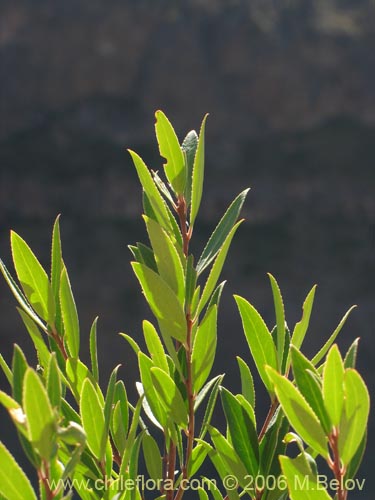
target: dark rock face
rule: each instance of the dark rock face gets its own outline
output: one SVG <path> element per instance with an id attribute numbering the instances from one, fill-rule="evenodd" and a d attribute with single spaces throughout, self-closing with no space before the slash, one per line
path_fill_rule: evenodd
<path id="1" fill-rule="evenodd" d="M 267 270 L 276 275 L 285 294 L 290 326 L 299 319 L 301 303 L 313 283 L 320 284 L 306 352 L 313 355 L 352 303 L 359 305 L 342 334 L 340 345 L 344 350 L 357 335 L 362 337 L 359 362 L 372 392 L 374 388 L 373 332 L 375 221 L 374 181 L 375 139 L 375 9 L 371 0 L 290 0 L 284 3 L 276 0 L 192 0 L 179 7 L 168 1 L 66 0 L 62 2 L 3 0 L 0 6 L 0 252 L 10 266 L 7 230 L 13 228 L 25 237 L 46 266 L 49 261 L 49 235 L 54 217 L 61 212 L 64 253 L 81 315 L 81 327 L 86 340 L 92 318 L 100 314 L 99 331 L 104 381 L 114 363 L 124 363 L 123 376 L 134 384 L 135 359 L 115 332 L 123 330 L 141 338 L 141 319 L 148 314 L 128 264 L 130 256 L 125 245 L 147 238 L 140 221 L 140 187 L 124 147 L 136 149 L 154 169 L 163 169 L 154 140 L 152 111 L 161 107 L 176 125 L 180 136 L 192 127 L 198 127 L 203 114 L 208 111 L 206 195 L 196 233 L 196 254 L 232 198 L 247 185 L 252 187 L 243 213 L 247 220 L 233 245 L 223 277 L 230 279 L 223 302 L 217 372 L 228 371 L 227 384 L 238 388 L 235 354 L 249 357 L 231 294 L 241 293 L 258 307 L 270 326 L 274 321 Z M 4 282 L 0 282 L 0 351 L 10 360 L 13 342 L 29 345 Z M 351 499 L 367 498 L 366 493 L 353 492 Z M 361 477 L 371 470 L 367 460 Z"/>

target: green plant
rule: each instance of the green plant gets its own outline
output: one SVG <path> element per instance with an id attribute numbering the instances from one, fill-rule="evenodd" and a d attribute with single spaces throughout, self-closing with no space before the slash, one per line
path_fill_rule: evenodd
<path id="1" fill-rule="evenodd" d="M 11 232 L 12 256 L 20 287 L 0 260 L 0 268 L 19 305 L 18 310 L 37 351 L 38 367 L 31 367 L 20 347 L 15 345 L 11 367 L 0 355 L 0 364 L 11 387 L 11 396 L 1 390 L 0 401 L 8 411 L 27 457 L 36 470 L 39 483 L 39 497 L 44 500 L 71 498 L 74 490 L 81 499 L 138 500 L 152 498 L 181 500 L 189 489 L 201 500 L 238 499 L 242 497 L 259 500 L 306 499 L 323 500 L 331 498 L 325 482 L 318 476 L 316 459 L 319 455 L 327 462 L 338 484 L 335 499 L 347 499 L 347 481 L 354 479 L 364 451 L 370 399 L 365 384 L 355 368 L 358 339 L 353 343 L 343 361 L 334 341 L 349 315 L 350 309 L 321 350 L 309 361 L 300 351 L 308 327 L 315 293 L 315 286 L 304 301 L 302 317 L 290 334 L 285 318 L 283 300 L 276 280 L 269 274 L 275 307 L 276 325 L 271 332 L 256 309 L 242 297 L 235 296 L 248 345 L 259 375 L 270 397 L 270 408 L 263 425 L 257 420 L 253 379 L 249 366 L 242 358 L 237 357 L 241 381 L 241 393 L 233 394 L 223 386 L 223 375 L 210 376 L 217 344 L 217 315 L 224 284 L 219 279 L 232 240 L 242 220 L 237 221 L 248 190 L 238 195 L 223 216 L 196 263 L 190 252 L 190 244 L 203 192 L 206 116 L 198 134 L 189 132 L 181 145 L 167 117 L 160 110 L 156 114 L 156 133 L 161 156 L 165 159 L 164 172 L 166 181 L 149 169 L 135 152 L 130 151 L 143 191 L 144 218 L 150 245 L 139 243 L 130 247 L 134 259 L 132 266 L 156 322 L 142 321 L 147 352 L 143 352 L 132 337 L 121 334 L 135 352 L 139 364 L 138 400 L 132 404 L 128 399 L 125 383 L 117 378 L 118 366 L 113 371 L 105 390 L 99 379 L 97 344 L 97 320 L 93 322 L 90 334 L 91 367 L 80 360 L 80 331 L 77 311 L 61 249 L 59 217 L 53 227 L 51 269 L 48 276 L 24 239 Z M 0 495 L 10 500 L 30 500 L 38 497 L 26 476 L 5 446 L 0 444 Z M 200 477 L 200 484 L 190 482 L 208 457 L 214 465 L 222 482 Z M 219 395 L 227 426 L 225 435 L 210 424 Z M 286 454 L 289 443 L 297 443 L 298 455 L 293 458 Z M 143 459 L 148 477 L 140 476 L 140 463 Z M 203 408 L 203 418 L 196 420 L 198 408 Z"/>

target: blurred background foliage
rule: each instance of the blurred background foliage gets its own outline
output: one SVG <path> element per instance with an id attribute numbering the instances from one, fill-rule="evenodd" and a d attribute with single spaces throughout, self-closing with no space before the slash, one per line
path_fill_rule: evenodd
<path id="1" fill-rule="evenodd" d="M 359 304 L 338 341 L 345 350 L 356 336 L 360 336 L 359 367 L 374 394 L 374 334 L 375 168 L 375 6 L 373 0 L 187 0 L 183 2 L 159 0 L 2 0 L 0 7 L 0 251 L 6 263 L 10 264 L 8 231 L 12 227 L 27 240 L 45 265 L 49 260 L 51 226 L 57 213 L 61 213 L 63 247 L 80 313 L 81 324 L 87 335 L 93 316 L 99 315 L 99 343 L 104 374 L 118 362 L 132 394 L 137 361 L 116 333 L 123 330 L 141 340 L 141 318 L 150 315 L 129 265 L 130 255 L 126 245 L 146 238 L 141 219 L 141 192 L 126 147 L 137 150 L 154 170 L 162 167 L 154 138 L 153 113 L 158 108 L 165 110 L 182 139 L 186 131 L 198 126 L 205 112 L 210 113 L 207 129 L 206 191 L 193 245 L 198 251 L 227 205 L 246 186 L 252 187 L 243 212 L 247 220 L 237 236 L 223 274 L 229 281 L 219 322 L 219 348 L 215 371 L 227 373 L 226 384 L 233 390 L 240 385 L 234 355 L 248 356 L 231 293 L 241 293 L 258 307 L 271 327 L 274 322 L 267 270 L 276 276 L 284 293 L 288 316 L 297 321 L 301 303 L 312 283 L 319 283 L 311 331 L 304 350 L 313 355 L 351 303 Z M 13 342 L 29 345 L 13 300 L 2 281 L 0 285 L 0 348 L 9 361 Z M 359 475 L 368 479 L 365 492 L 352 492 L 351 499 L 368 498 L 373 467 L 374 423 L 371 419 L 367 458 Z M 8 417 L 1 413 L 1 440 L 12 442 Z"/>

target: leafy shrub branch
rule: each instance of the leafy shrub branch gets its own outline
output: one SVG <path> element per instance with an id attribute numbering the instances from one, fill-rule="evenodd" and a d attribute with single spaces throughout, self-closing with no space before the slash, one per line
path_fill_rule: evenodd
<path id="1" fill-rule="evenodd" d="M 141 184 L 143 195 L 143 217 L 149 241 L 129 246 L 133 257 L 132 268 L 155 319 L 154 323 L 143 321 L 143 333 L 147 351 L 143 352 L 133 337 L 121 334 L 137 355 L 139 370 L 138 401 L 128 401 L 125 381 L 118 379 L 118 367 L 114 368 L 106 387 L 100 379 L 97 346 L 97 318 L 93 322 L 90 333 L 90 367 L 80 359 L 80 328 L 78 314 L 62 252 L 59 219 L 55 221 L 52 236 L 51 268 L 48 275 L 26 242 L 16 232 L 11 232 L 11 248 L 17 281 L 0 260 L 1 271 L 18 303 L 18 311 L 37 352 L 38 366 L 31 366 L 21 348 L 16 344 L 10 365 L 0 354 L 0 364 L 9 384 L 8 392 L 0 391 L 0 403 L 7 409 L 27 458 L 35 469 L 39 485 L 38 493 L 6 447 L 0 443 L 0 495 L 8 500 L 65 500 L 75 495 L 83 499 L 138 500 L 157 498 L 161 500 L 180 500 L 187 495 L 187 482 L 201 475 L 201 468 L 208 459 L 215 467 L 221 482 L 206 478 L 194 493 L 201 500 L 237 500 L 242 497 L 257 500 L 310 500 L 347 499 L 347 481 L 354 479 L 365 449 L 369 401 L 366 385 L 355 368 L 358 340 L 354 341 L 343 359 L 335 341 L 351 310 L 347 312 L 320 351 L 310 360 L 301 351 L 313 308 L 315 286 L 311 290 L 303 303 L 301 320 L 290 331 L 286 321 L 283 300 L 277 281 L 269 275 L 275 311 L 275 326 L 270 330 L 257 310 L 245 298 L 235 296 L 246 340 L 260 379 L 269 395 L 270 409 L 263 423 L 257 415 L 254 382 L 247 360 L 237 357 L 242 390 L 236 395 L 223 386 L 223 374 L 211 376 L 217 344 L 217 317 L 224 284 L 220 278 L 232 240 L 242 221 L 239 217 L 248 189 L 238 195 L 221 218 L 198 259 L 189 250 L 203 194 L 206 116 L 198 133 L 189 131 L 181 145 L 170 122 L 163 112 L 157 110 L 155 130 L 160 152 L 165 161 L 163 176 L 149 169 L 137 153 L 129 151 Z M 337 482 L 336 490 L 319 487 L 317 460 L 319 456 L 325 460 Z M 219 398 L 227 426 L 224 432 L 211 425 L 212 416 L 217 409 Z M 156 486 L 152 492 L 139 480 L 140 464 L 144 462 L 148 477 Z M 195 418 L 200 407 L 204 418 Z"/>

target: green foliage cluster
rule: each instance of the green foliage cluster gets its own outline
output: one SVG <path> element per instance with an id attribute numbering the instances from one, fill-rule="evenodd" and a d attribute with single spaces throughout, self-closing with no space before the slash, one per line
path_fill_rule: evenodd
<path id="1" fill-rule="evenodd" d="M 0 496 L 10 500 L 66 500 L 75 494 L 83 499 L 140 500 L 145 499 L 182 500 L 192 477 L 199 477 L 203 462 L 211 460 L 222 483 L 207 478 L 194 492 L 200 500 L 237 500 L 242 497 L 257 500 L 329 500 L 332 492 L 318 486 L 317 457 L 323 457 L 339 485 L 334 493 L 337 500 L 347 499 L 346 480 L 355 478 L 365 447 L 370 398 L 364 382 L 355 368 L 358 340 L 354 341 L 343 360 L 334 341 L 349 315 L 350 309 L 320 351 L 309 361 L 300 350 L 308 329 L 316 287 L 309 292 L 303 305 L 302 317 L 291 332 L 287 326 L 282 296 L 275 278 L 269 275 L 275 310 L 275 327 L 270 330 L 257 310 L 244 298 L 235 296 L 250 354 L 270 399 L 270 409 L 263 423 L 257 415 L 253 378 L 247 360 L 237 357 L 242 390 L 236 395 L 223 386 L 223 375 L 211 376 L 217 344 L 217 315 L 224 284 L 219 279 L 233 238 L 241 222 L 238 218 L 248 190 L 238 195 L 220 220 L 196 263 L 189 247 L 203 194 L 206 116 L 202 123 L 199 135 L 194 131 L 189 132 L 181 145 L 171 124 L 163 112 L 156 112 L 156 134 L 161 156 L 165 159 L 163 180 L 158 173 L 150 170 L 135 152 L 130 151 L 143 191 L 144 221 L 150 242 L 129 246 L 134 258 L 132 267 L 155 319 L 154 324 L 143 320 L 143 332 L 147 352 L 143 351 L 132 337 L 121 334 L 134 350 L 139 365 L 138 400 L 132 403 L 128 400 L 126 386 L 117 376 L 118 366 L 113 370 L 105 390 L 100 382 L 97 346 L 97 319 L 93 322 L 90 334 L 91 365 L 87 366 L 80 357 L 80 328 L 77 310 L 61 248 L 59 218 L 55 222 L 52 236 L 51 269 L 48 275 L 26 242 L 15 232 L 11 232 L 11 246 L 17 282 L 0 260 L 1 271 L 19 304 L 18 310 L 37 352 L 39 366 L 30 366 L 21 348 L 16 345 L 10 367 L 1 355 L 0 364 L 9 383 L 10 394 L 0 391 L 0 402 L 8 411 L 26 455 L 36 471 L 39 482 L 39 493 L 35 492 L 25 474 L 4 445 L 0 443 Z M 211 425 L 212 417 L 219 405 L 219 399 L 227 423 L 224 432 Z M 144 463 L 148 476 L 158 487 L 152 492 L 139 482 L 140 463 Z"/>

